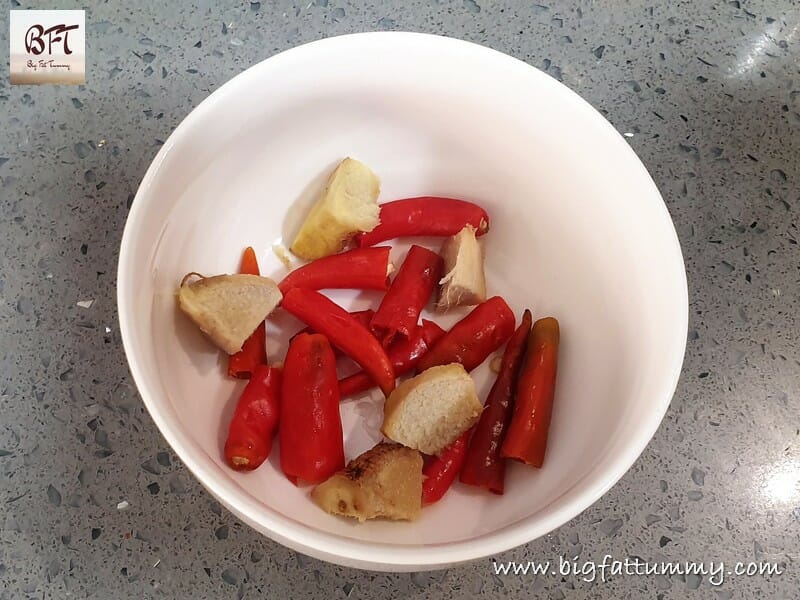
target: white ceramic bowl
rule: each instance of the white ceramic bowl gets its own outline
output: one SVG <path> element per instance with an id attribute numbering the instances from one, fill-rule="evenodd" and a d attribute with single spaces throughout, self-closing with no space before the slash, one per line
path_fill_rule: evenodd
<path id="1" fill-rule="evenodd" d="M 651 178 L 626 142 L 603 117 L 569 89 L 529 65 L 492 50 L 453 39 L 410 33 L 368 33 L 322 40 L 276 55 L 235 77 L 196 108 L 170 136 L 148 170 L 130 211 L 120 251 L 118 297 L 122 337 L 133 377 L 155 423 L 181 459 L 210 492 L 241 519 L 270 538 L 306 554 L 344 565 L 393 571 L 431 569 L 496 554 L 544 535 L 589 507 L 628 470 L 656 431 L 674 392 L 683 359 L 688 311 L 686 278 L 680 248 L 670 217 Z M 485 239 L 490 293 L 503 295 L 518 315 L 529 306 L 536 316 L 557 315 L 563 328 L 559 379 L 546 463 L 540 471 L 512 464 L 501 498 L 456 484 L 442 502 L 426 509 L 415 523 L 372 522 L 360 524 L 327 515 L 310 502 L 307 489 L 296 488 L 279 473 L 276 448 L 268 463 L 253 473 L 239 475 L 226 467 L 220 454 L 229 416 L 242 383 L 225 378 L 219 353 L 176 311 L 173 294 L 184 272 L 234 273 L 244 245 L 255 246 L 265 274 L 280 278 L 285 270 L 270 248 L 279 238 L 289 239 L 330 169 L 345 156 L 354 156 L 372 167 L 382 180 L 381 200 L 428 194 L 478 200 L 491 213 L 492 229 Z M 376 395 L 341 405 L 348 460 L 378 440 L 381 400 Z M 279 317 L 268 333 L 271 357 L 282 360 L 287 335 L 300 326 L 289 317 Z M 347 306 L 367 306 L 375 295 L 338 293 L 332 296 Z M 489 390 L 491 375 L 486 364 L 474 374 L 482 394 Z M 408 244 L 396 245 L 396 258 Z"/>

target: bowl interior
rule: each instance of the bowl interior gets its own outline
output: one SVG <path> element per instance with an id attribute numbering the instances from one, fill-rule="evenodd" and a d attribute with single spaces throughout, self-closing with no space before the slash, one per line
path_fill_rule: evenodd
<path id="1" fill-rule="evenodd" d="M 683 355 L 687 308 L 683 264 L 670 218 L 648 174 L 622 138 L 594 110 L 560 84 L 524 64 L 487 49 L 452 40 L 409 34 L 371 34 L 326 40 L 278 55 L 234 79 L 192 113 L 162 149 L 138 192 L 125 234 L 120 260 L 119 295 L 123 335 L 131 369 L 149 410 L 169 442 L 201 481 L 239 516 L 277 540 L 322 558 L 368 567 L 423 567 L 487 555 L 542 535 L 587 507 L 626 471 L 655 431 L 674 389 Z M 519 317 L 524 308 L 560 319 L 563 337 L 557 395 L 545 467 L 539 471 L 511 464 L 504 496 L 489 495 L 457 484 L 440 504 L 426 508 L 417 523 L 356 523 L 326 515 L 309 501 L 307 488 L 296 488 L 280 474 L 277 443 L 269 462 L 253 473 L 238 474 L 225 467 L 221 454 L 229 416 L 243 384 L 224 377 L 225 360 L 175 308 L 174 290 L 185 272 L 212 274 L 235 271 L 243 246 L 254 245 L 264 274 L 280 279 L 286 271 L 271 247 L 290 238 L 332 167 L 346 155 L 370 165 L 382 180 L 381 201 L 415 195 L 443 195 L 478 201 L 491 213 L 492 229 L 484 239 L 489 292 L 504 296 Z M 341 405 L 348 460 L 378 442 L 383 400 L 374 393 Z M 288 336 L 303 326 L 287 315 L 278 313 L 267 329 L 270 358 L 282 361 Z M 376 305 L 376 294 L 343 292 L 330 295 L 348 308 Z M 473 374 L 484 398 L 493 380 L 487 363 Z M 409 243 L 394 243 L 393 258 L 399 264 Z M 449 326 L 464 313 L 453 312 L 435 319 Z M 438 250 L 439 241 L 426 238 L 419 243 Z"/>

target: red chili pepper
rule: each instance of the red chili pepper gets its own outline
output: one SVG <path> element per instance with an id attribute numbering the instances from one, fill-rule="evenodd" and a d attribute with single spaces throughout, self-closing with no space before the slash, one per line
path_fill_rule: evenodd
<path id="1" fill-rule="evenodd" d="M 320 258 L 296 269 L 287 275 L 278 285 L 283 294 L 293 287 L 300 287 L 308 289 L 369 289 L 385 291 L 389 288 L 388 270 L 390 248 L 385 246 L 371 248 L 355 249 L 342 253 Z"/>
<path id="2" fill-rule="evenodd" d="M 369 330 L 345 310 L 317 291 L 293 287 L 284 297 L 282 303 L 283 308 L 310 326 L 316 331 L 327 336 L 331 343 L 338 347 L 362 367 L 379 386 L 386 396 L 394 389 L 395 379 L 391 362 L 382 346 Z"/>
<path id="3" fill-rule="evenodd" d="M 398 334 L 407 339 L 416 326 L 421 312 L 442 276 L 443 260 L 439 255 L 421 246 L 412 245 L 389 290 L 384 297 L 370 324 L 371 328 L 383 343 L 384 347 L 388 347 Z"/>
<path id="4" fill-rule="evenodd" d="M 489 217 L 485 210 L 474 203 L 455 199 L 426 196 L 392 201 L 380 205 L 380 224 L 369 232 L 359 234 L 354 238 L 359 247 L 371 246 L 382 241 L 401 237 L 420 236 L 435 236 L 448 237 L 456 234 L 469 224 L 476 228 L 478 236 L 485 234 L 489 228 Z"/>
<path id="5" fill-rule="evenodd" d="M 421 357 L 435 341 L 445 333 L 438 325 L 431 321 L 423 320 L 423 324 L 415 329 L 410 338 L 406 339 L 399 339 L 388 348 L 387 354 L 393 365 L 395 376 L 399 376 L 409 372 L 414 368 Z M 344 378 L 339 381 L 340 394 L 342 399 L 372 389 L 376 384 L 366 372 L 360 371 L 352 375 Z"/>
<path id="6" fill-rule="evenodd" d="M 352 316 L 360 323 L 364 326 L 368 328 L 375 311 L 369 309 L 365 309 L 367 310 L 355 311 L 348 313 Z M 290 342 L 298 335 L 302 333 L 309 333 L 307 334 L 318 333 L 310 327 L 306 327 L 290 338 Z M 338 355 L 342 353 L 338 347 L 334 346 L 334 353 Z"/>
<path id="7" fill-rule="evenodd" d="M 503 494 L 506 460 L 500 456 L 500 449 L 510 422 L 513 410 L 513 395 L 531 329 L 532 316 L 530 310 L 525 310 L 521 323 L 509 341 L 504 352 L 499 374 L 488 396 L 468 448 L 465 462 L 460 475 L 460 481 L 466 484 L 482 487 L 496 494 Z"/>
<path id="8" fill-rule="evenodd" d="M 257 365 L 266 363 L 266 324 L 262 322 L 244 343 L 240 351 L 229 357 L 228 364 L 228 375 L 237 378 L 249 378 Z M 259 275 L 260 273 L 255 252 L 252 247 L 248 247 L 243 251 L 239 272 L 243 274 Z"/>
<path id="9" fill-rule="evenodd" d="M 229 426 L 228 434 L 224 448 L 224 456 L 230 467 L 236 470 L 253 470 L 262 464 L 269 456 L 272 444 L 272 439 L 278 425 L 279 417 L 282 373 L 281 369 L 264 365 L 257 365 L 239 399 Z"/>
<path id="10" fill-rule="evenodd" d="M 544 459 L 552 410 L 557 371 L 557 360 L 560 335 L 558 320 L 549 317 L 535 321 L 529 338 L 527 351 L 517 385 L 514 413 L 501 449 L 501 456 L 514 459 L 538 468 L 542 466 Z"/>
<path id="11" fill-rule="evenodd" d="M 286 476 L 296 485 L 298 479 L 311 484 L 323 481 L 344 467 L 343 433 L 339 409 L 339 395 L 334 354 L 326 337 L 320 334 L 302 334 L 291 343 L 286 358 L 281 398 L 280 453 L 281 468 Z"/>
<path id="12" fill-rule="evenodd" d="M 428 348 L 432 348 L 435 343 L 446 334 L 445 330 L 436 323 L 426 319 L 422 319 L 422 334 Z"/>
<path id="13" fill-rule="evenodd" d="M 456 362 L 461 363 L 467 371 L 471 371 L 482 363 L 490 353 L 496 350 L 513 334 L 515 326 L 515 316 L 505 301 L 500 296 L 495 296 L 478 305 L 438 341 L 422 358 L 416 368 L 421 372 L 431 367 Z"/>
<path id="14" fill-rule="evenodd" d="M 467 445 L 473 429 L 469 429 L 442 451 L 439 456 L 434 457 L 423 467 L 423 478 L 422 501 L 423 505 L 434 503 L 441 499 L 458 476 L 463 464 L 466 455 Z"/>
<path id="15" fill-rule="evenodd" d="M 367 329 L 375 313 L 375 311 L 371 309 L 364 309 L 366 310 L 354 311 L 349 313 L 361 324 Z"/>

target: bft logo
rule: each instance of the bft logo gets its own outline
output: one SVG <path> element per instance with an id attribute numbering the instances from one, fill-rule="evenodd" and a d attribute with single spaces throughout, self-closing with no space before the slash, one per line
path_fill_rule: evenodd
<path id="1" fill-rule="evenodd" d="M 63 54 L 68 55 L 73 54 L 68 44 L 68 35 L 71 30 L 79 29 L 79 25 L 73 25 L 59 24 L 45 30 L 42 25 L 37 24 L 30 27 L 27 32 L 25 38 L 25 44 L 27 52 L 36 55 L 40 55 L 44 52 L 46 47 L 49 55 L 53 55 L 53 43 L 61 43 Z M 47 45 L 44 44 L 46 39 Z"/>
<path id="2" fill-rule="evenodd" d="M 42 84 L 46 83 L 67 84 L 76 84 L 85 83 L 85 12 L 66 10 L 12 10 L 10 21 L 10 46 L 11 66 L 10 79 L 12 84 Z"/>

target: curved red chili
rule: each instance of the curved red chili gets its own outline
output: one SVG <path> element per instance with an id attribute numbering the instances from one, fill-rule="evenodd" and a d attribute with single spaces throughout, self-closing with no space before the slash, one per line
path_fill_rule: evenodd
<path id="1" fill-rule="evenodd" d="M 423 478 L 422 501 L 423 505 L 434 503 L 441 499 L 458 476 L 464 462 L 469 438 L 473 429 L 469 429 L 442 451 L 439 456 L 432 457 L 423 468 Z"/>
<path id="2" fill-rule="evenodd" d="M 502 297 L 495 296 L 477 306 L 440 339 L 422 358 L 416 368 L 421 372 L 431 367 L 456 362 L 461 363 L 467 371 L 471 371 L 482 363 L 490 353 L 496 350 L 513 334 L 515 327 L 515 316 Z"/>
<path id="3" fill-rule="evenodd" d="M 283 298 L 282 307 L 318 332 L 325 335 L 331 342 L 361 366 L 379 386 L 386 396 L 394 389 L 395 381 L 393 367 L 384 349 L 372 333 L 345 310 L 317 291 L 293 287 Z"/>
<path id="4" fill-rule="evenodd" d="M 504 352 L 499 373 L 488 396 L 468 448 L 465 462 L 460 474 L 460 481 L 466 484 L 482 487 L 496 494 L 503 494 L 506 459 L 500 456 L 500 449 L 510 422 L 513 410 L 513 396 L 519 372 L 525 352 L 531 328 L 532 318 L 530 310 L 525 310 L 520 324 L 508 343 Z"/>
<path id="5" fill-rule="evenodd" d="M 358 311 L 353 311 L 349 313 L 352 316 L 363 326 L 368 328 L 375 311 L 369 309 Z M 302 333 L 309 333 L 307 334 L 317 333 L 314 329 L 308 326 L 298 332 L 290 338 L 290 342 L 298 335 Z M 333 347 L 335 355 L 341 355 L 341 350 L 334 345 Z"/>
<path id="6" fill-rule="evenodd" d="M 339 409 L 339 395 L 334 354 L 326 337 L 320 334 L 301 334 L 291 343 L 286 356 L 284 378 L 281 395 L 280 454 L 281 467 L 285 475 L 296 484 L 298 479 L 311 484 L 323 481 L 344 467 L 343 433 Z"/>
<path id="7" fill-rule="evenodd" d="M 277 285 L 283 294 L 293 287 L 300 287 L 308 289 L 370 289 L 382 291 L 389 289 L 389 281 L 388 277 L 390 248 L 385 246 L 369 248 L 358 248 L 345 252 L 317 259 L 294 270 Z"/>
<path id="8" fill-rule="evenodd" d="M 441 278 L 443 261 L 439 255 L 418 245 L 412 245 L 389 290 L 385 295 L 370 324 L 371 329 L 387 348 L 398 334 L 407 339 L 416 326 L 421 312 Z"/>
<path id="9" fill-rule="evenodd" d="M 422 335 L 429 349 L 432 348 L 435 343 L 446 334 L 445 330 L 436 323 L 427 319 L 422 319 L 421 323 Z"/>
<path id="10" fill-rule="evenodd" d="M 272 444 L 272 439 L 278 426 L 279 418 L 282 373 L 280 369 L 258 364 L 254 369 L 251 377 L 238 401 L 231 420 L 224 448 L 224 456 L 230 467 L 236 470 L 253 470 L 262 464 L 269 456 Z"/>
<path id="11" fill-rule="evenodd" d="M 431 236 L 448 237 L 456 234 L 469 224 L 476 228 L 478 236 L 485 234 L 489 228 L 489 217 L 485 210 L 472 202 L 448 198 L 426 196 L 392 201 L 380 205 L 380 224 L 371 231 L 357 235 L 354 240 L 359 247 L 367 247 L 389 239 L 414 236 Z"/>
<path id="12" fill-rule="evenodd" d="M 249 379 L 256 366 L 266 363 L 266 323 L 261 323 L 244 343 L 241 350 L 233 355 L 229 356 L 228 365 L 228 376 Z M 252 247 L 247 247 L 243 253 L 240 265 L 239 273 L 243 274 L 260 275 L 256 254 Z"/>
<path id="13" fill-rule="evenodd" d="M 550 425 L 557 372 L 558 352 L 560 340 L 559 322 L 554 318 L 549 317 L 535 321 L 529 337 L 527 352 L 517 384 L 515 406 L 510 425 L 501 449 L 501 456 L 517 460 L 538 468 L 543 465 Z"/>
<path id="14" fill-rule="evenodd" d="M 431 321 L 423 320 L 422 325 L 417 327 L 409 339 L 399 339 L 388 348 L 387 354 L 394 368 L 395 376 L 399 376 L 410 372 L 424 354 L 445 332 L 438 325 Z M 368 390 L 377 385 L 365 371 L 360 371 L 339 381 L 339 388 L 342 399 Z"/>

